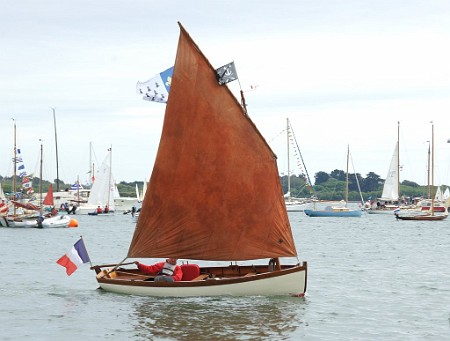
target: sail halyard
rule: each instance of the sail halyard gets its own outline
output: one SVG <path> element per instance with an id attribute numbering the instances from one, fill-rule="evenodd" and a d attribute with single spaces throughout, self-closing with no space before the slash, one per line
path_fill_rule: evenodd
<path id="1" fill-rule="evenodd" d="M 296 256 L 296 250 L 285 206 L 274 153 L 227 86 L 219 86 L 214 69 L 180 24 L 180 34 L 170 93 L 167 103 L 161 138 L 153 170 L 138 222 L 128 253 L 128 257 L 169 257 L 203 260 L 245 260 Z"/>

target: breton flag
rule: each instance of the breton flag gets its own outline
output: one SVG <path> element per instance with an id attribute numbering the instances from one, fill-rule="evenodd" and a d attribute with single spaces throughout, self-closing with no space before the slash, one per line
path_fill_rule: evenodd
<path id="1" fill-rule="evenodd" d="M 173 67 L 172 67 L 156 75 L 147 81 L 145 82 L 137 82 L 136 89 L 137 93 L 142 96 L 144 100 L 153 101 L 155 102 L 166 103 L 169 93 L 172 79 L 173 71 Z"/>
<path id="2" fill-rule="evenodd" d="M 216 70 L 216 76 L 218 81 L 220 85 L 223 85 L 235 80 L 238 79 L 238 78 L 234 62 L 231 62 L 217 69 Z"/>
<path id="3" fill-rule="evenodd" d="M 70 189 L 73 190 L 82 190 L 83 188 L 83 186 L 77 182 L 78 183 L 73 184 Z"/>
<path id="4" fill-rule="evenodd" d="M 90 260 L 82 238 L 80 238 L 74 245 L 65 255 L 58 259 L 56 263 L 66 268 L 66 272 L 68 276 L 69 276 L 78 269 L 79 266 L 84 263 L 90 262 Z"/>

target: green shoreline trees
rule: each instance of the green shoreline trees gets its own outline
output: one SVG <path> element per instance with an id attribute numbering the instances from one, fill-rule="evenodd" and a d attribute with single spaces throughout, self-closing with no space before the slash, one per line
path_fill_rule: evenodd
<path id="1" fill-rule="evenodd" d="M 330 173 L 319 171 L 315 175 L 314 193 L 319 200 L 342 200 L 345 195 L 345 171 L 336 169 Z M 358 187 L 359 183 L 364 200 L 371 198 L 374 199 L 381 196 L 384 180 L 378 175 L 370 171 L 364 179 L 361 174 L 357 173 L 358 182 L 356 181 L 355 174 L 349 174 L 349 201 L 361 201 Z M 307 198 L 311 197 L 313 193 L 307 185 L 303 176 L 291 175 L 291 195 L 294 197 L 303 197 Z M 400 186 L 401 195 L 409 197 L 426 197 L 427 193 L 427 186 L 421 186 L 412 181 L 404 180 Z M 143 187 L 143 181 L 126 182 L 122 181 L 116 185 L 122 197 L 135 197 L 136 189 L 136 183 L 140 189 Z M 4 177 L 0 176 L 0 182 L 5 193 L 12 193 L 12 177 Z M 283 190 L 283 194 L 287 192 L 287 175 L 282 175 L 280 178 Z M 39 178 L 34 178 L 32 183 L 35 194 L 39 192 Z M 71 184 L 66 184 L 60 180 L 60 190 L 65 190 L 70 188 Z M 51 182 L 43 180 L 43 191 L 46 192 Z"/>

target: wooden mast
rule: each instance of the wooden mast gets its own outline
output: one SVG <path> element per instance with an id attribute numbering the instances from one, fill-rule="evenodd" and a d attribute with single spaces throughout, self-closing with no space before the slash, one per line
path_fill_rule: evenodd
<path id="1" fill-rule="evenodd" d="M 348 144 L 347 157 L 346 175 L 346 185 L 345 202 L 346 202 L 345 207 L 349 206 L 348 205 L 348 194 L 349 176 L 349 146 Z"/>
<path id="2" fill-rule="evenodd" d="M 290 169 L 290 148 L 289 131 L 290 129 L 289 118 L 287 118 L 287 131 L 286 129 L 287 135 L 287 162 L 288 176 L 287 183 L 288 197 L 289 203 L 291 200 L 291 192 L 290 194 L 291 187 L 291 183 L 290 178 L 291 174 Z"/>
<path id="3" fill-rule="evenodd" d="M 398 121 L 397 148 L 397 184 L 398 204 L 400 207 L 400 156 L 399 158 L 400 152 L 399 142 L 400 140 L 400 122 Z"/>
<path id="4" fill-rule="evenodd" d="M 56 158 L 56 169 L 57 173 L 56 184 L 56 191 L 59 192 L 59 170 L 58 155 L 58 151 L 57 136 L 56 123 L 55 108 L 52 108 L 53 114 L 54 126 L 55 140 Z"/>
<path id="5" fill-rule="evenodd" d="M 16 198 L 16 192 L 17 182 L 16 178 L 17 174 L 17 155 L 16 136 L 16 123 L 15 119 L 11 119 L 14 121 L 14 151 L 13 149 L 14 156 L 14 160 L 13 183 L 13 200 L 17 199 Z M 13 214 L 15 217 L 16 213 L 16 205 L 12 205 L 14 206 L 13 210 Z"/>
<path id="6" fill-rule="evenodd" d="M 430 178 L 430 173 L 431 155 L 431 150 L 430 141 L 427 141 L 429 145 L 428 151 L 427 174 L 427 198 L 430 199 L 431 199 Z"/>
<path id="7" fill-rule="evenodd" d="M 40 201 L 39 199 L 40 207 L 40 215 L 42 215 L 42 211 L 43 201 L 42 197 L 43 191 L 42 187 L 43 165 L 43 148 L 42 139 L 39 139 L 40 143 L 41 141 L 40 152 L 40 176 L 39 185 Z"/>
<path id="8" fill-rule="evenodd" d="M 110 196 L 111 192 L 111 185 L 112 187 L 111 180 L 112 176 L 111 172 L 112 166 L 112 144 L 109 150 L 110 152 L 109 168 L 109 172 L 108 187 L 108 199 L 107 203 L 108 207 L 108 212 L 109 210 L 111 205 L 110 204 L 110 200 L 111 200 Z M 114 198 L 113 199 L 114 201 Z"/>
<path id="9" fill-rule="evenodd" d="M 89 159 L 90 179 L 89 184 L 90 182 L 90 186 L 92 189 L 92 186 L 94 178 L 94 164 L 92 162 L 92 142 L 90 142 L 89 145 Z"/>
<path id="10" fill-rule="evenodd" d="M 432 180 L 431 189 L 431 215 L 434 215 L 434 199 L 435 195 L 434 184 L 434 126 L 433 121 L 431 121 L 432 127 L 432 140 L 431 144 L 432 148 L 431 159 L 431 182 Z"/>

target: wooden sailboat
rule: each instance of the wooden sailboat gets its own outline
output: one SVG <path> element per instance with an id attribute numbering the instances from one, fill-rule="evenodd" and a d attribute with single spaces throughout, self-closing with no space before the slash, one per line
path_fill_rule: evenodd
<path id="1" fill-rule="evenodd" d="M 5 214 L 0 217 L 0 226 L 5 227 L 32 227 L 36 226 L 36 219 L 39 214 L 39 207 L 38 207 L 31 203 L 26 202 L 22 202 L 14 200 L 10 200 L 9 205 L 12 205 L 13 212 L 9 215 L 9 209 Z M 13 165 L 13 187 L 14 199 L 16 198 L 17 188 L 17 165 L 19 161 L 17 143 L 17 135 L 16 122 L 13 118 L 14 124 Z"/>
<path id="2" fill-rule="evenodd" d="M 296 261 L 291 264 L 281 264 L 279 257 L 297 257 L 296 249 L 282 193 L 276 161 L 276 157 L 243 108 L 228 88 L 218 83 L 214 69 L 180 23 L 180 34 L 170 93 L 167 103 L 161 139 L 150 181 L 127 256 L 122 263 L 115 265 L 97 265 L 92 267 L 97 273 L 97 281 L 102 289 L 117 293 L 158 296 L 277 295 L 303 296 L 306 290 L 307 264 Z M 183 265 L 183 278 L 179 282 L 153 282 L 151 276 L 145 275 L 136 269 L 126 269 L 122 267 L 127 258 L 164 258 L 169 257 L 190 261 Z M 227 266 L 196 266 L 207 261 L 219 262 L 226 261 Z M 249 261 L 248 265 L 237 265 L 238 261 Z M 193 268 L 194 276 L 185 270 L 189 267 Z"/>
<path id="3" fill-rule="evenodd" d="M 348 206 L 348 196 L 349 178 L 348 180 L 349 174 L 349 164 L 350 152 L 348 146 L 347 153 L 347 158 L 346 179 L 345 206 L 330 206 L 324 207 L 326 208 L 322 210 L 310 209 L 305 209 L 305 214 L 311 217 L 359 217 L 362 215 L 362 211 L 359 209 L 350 209 Z"/>
<path id="4" fill-rule="evenodd" d="M 435 212 L 435 197 L 434 193 L 431 193 L 431 205 L 430 209 L 425 211 L 407 210 L 404 211 L 400 210 L 395 211 L 395 217 L 399 220 L 419 220 L 426 221 L 443 220 L 447 218 L 448 214 L 447 208 L 445 207 L 443 212 Z M 432 121 L 432 136 L 431 145 L 432 149 L 431 156 L 431 180 L 432 178 L 431 187 L 431 191 L 434 192 L 434 159 L 435 155 L 434 148 L 434 125 Z"/>
<path id="5" fill-rule="evenodd" d="M 52 215 L 51 213 L 45 214 L 43 212 L 43 205 L 49 205 L 53 206 L 53 194 L 43 199 L 42 186 L 42 174 L 43 152 L 43 147 L 41 142 L 40 151 L 40 175 L 39 192 L 40 196 L 39 203 L 39 207 L 29 202 L 26 203 L 14 202 L 15 206 L 35 211 L 37 213 L 32 216 L 26 216 L 4 217 L 4 221 L 5 227 L 29 227 L 34 228 L 57 227 L 69 227 L 71 219 L 65 215 Z M 52 187 L 49 188 L 49 193 L 53 193 Z"/>

